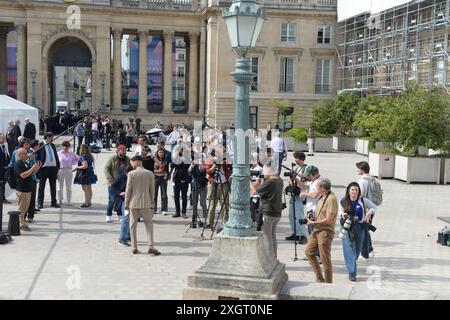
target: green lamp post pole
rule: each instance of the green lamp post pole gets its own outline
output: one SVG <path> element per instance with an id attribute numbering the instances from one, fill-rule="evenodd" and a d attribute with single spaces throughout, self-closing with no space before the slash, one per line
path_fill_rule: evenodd
<path id="1" fill-rule="evenodd" d="M 232 48 L 236 51 L 239 57 L 236 61 L 236 69 L 231 74 L 236 85 L 235 104 L 235 134 L 233 139 L 235 148 L 233 163 L 233 168 L 231 192 L 231 204 L 230 217 L 224 227 L 223 236 L 246 237 L 251 237 L 256 235 L 256 229 L 255 225 L 251 219 L 250 210 L 250 189 L 249 185 L 250 181 L 249 160 L 249 142 L 245 134 L 249 127 L 249 88 L 254 75 L 251 71 L 251 60 L 245 57 L 248 50 L 255 45 L 265 19 L 264 10 L 254 1 L 233 1 L 229 9 L 223 9 L 223 17 L 227 26 Z"/>

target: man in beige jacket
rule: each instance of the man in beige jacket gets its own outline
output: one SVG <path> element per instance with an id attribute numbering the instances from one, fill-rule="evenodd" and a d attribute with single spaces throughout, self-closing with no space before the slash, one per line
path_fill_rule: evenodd
<path id="1" fill-rule="evenodd" d="M 154 176 L 152 172 L 143 168 L 141 156 L 134 156 L 131 160 L 131 164 L 134 170 L 128 174 L 125 196 L 125 210 L 130 210 L 130 226 L 132 253 L 134 254 L 138 253 L 137 246 L 137 221 L 139 216 L 143 217 L 148 237 L 149 245 L 148 254 L 160 255 L 160 252 L 154 248 L 152 215 L 150 212 L 151 202 L 154 197 Z"/>

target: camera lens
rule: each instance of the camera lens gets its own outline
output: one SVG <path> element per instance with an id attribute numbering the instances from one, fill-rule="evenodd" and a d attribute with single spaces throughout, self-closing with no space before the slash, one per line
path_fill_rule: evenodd
<path id="1" fill-rule="evenodd" d="M 307 224 L 308 220 L 307 218 L 302 218 L 304 219 L 299 219 L 299 224 L 302 225 Z"/>

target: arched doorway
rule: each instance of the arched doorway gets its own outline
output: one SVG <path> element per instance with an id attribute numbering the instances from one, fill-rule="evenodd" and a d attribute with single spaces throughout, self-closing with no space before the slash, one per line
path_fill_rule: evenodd
<path id="1" fill-rule="evenodd" d="M 60 110 L 77 110 L 84 109 L 92 111 L 92 84 L 93 80 L 92 75 L 92 56 L 91 51 L 84 41 L 76 37 L 68 37 L 59 39 L 53 43 L 48 52 L 48 65 L 49 113 L 53 114 Z"/>

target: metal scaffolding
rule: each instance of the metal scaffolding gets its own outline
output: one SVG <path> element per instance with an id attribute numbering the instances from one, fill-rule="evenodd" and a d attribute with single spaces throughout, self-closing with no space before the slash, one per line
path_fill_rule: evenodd
<path id="1" fill-rule="evenodd" d="M 449 41 L 449 29 L 450 23 L 449 14 L 450 0 L 414 0 L 399 6 L 391 8 L 376 14 L 364 13 L 338 23 L 338 56 L 340 64 L 338 68 L 338 85 L 341 91 L 351 91 L 358 92 L 362 95 L 370 94 L 389 95 L 404 89 L 408 80 L 415 80 L 421 86 L 431 87 L 436 85 L 442 86 L 448 94 L 450 87 L 448 79 Z"/>

